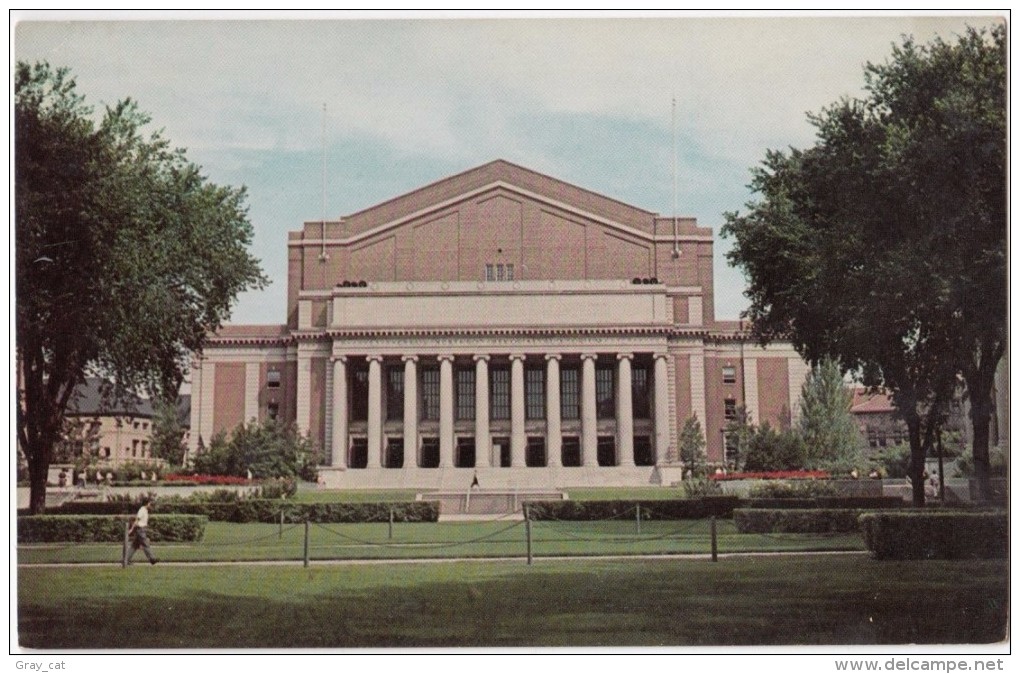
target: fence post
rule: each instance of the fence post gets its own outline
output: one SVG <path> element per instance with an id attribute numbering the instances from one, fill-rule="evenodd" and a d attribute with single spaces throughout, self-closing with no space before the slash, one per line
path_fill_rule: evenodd
<path id="1" fill-rule="evenodd" d="M 711 542 L 711 557 L 713 562 L 718 562 L 717 543 L 717 538 L 716 519 L 713 515 L 710 520 Z"/>
<path id="2" fill-rule="evenodd" d="M 280 511 L 279 526 L 279 531 L 278 536 L 279 540 L 283 540 L 282 539 L 284 520 L 284 512 L 282 507 Z"/>
<path id="3" fill-rule="evenodd" d="M 527 552 L 527 564 L 532 566 L 532 536 L 530 514 L 529 507 L 526 502 L 523 507 L 524 509 L 525 524 L 526 528 Z"/>
<path id="4" fill-rule="evenodd" d="M 393 536 L 394 512 L 392 506 L 389 509 L 389 522 L 388 535 L 388 539 L 392 540 Z"/>
<path id="5" fill-rule="evenodd" d="M 122 561 L 121 559 L 122 568 L 126 568 L 128 564 L 129 535 L 129 524 L 126 520 L 124 523 L 124 531 L 122 553 Z"/>
<path id="6" fill-rule="evenodd" d="M 309 565 L 309 521 L 306 519 L 304 523 L 304 566 L 306 569 Z"/>
<path id="7" fill-rule="evenodd" d="M 640 502 L 636 507 L 636 530 L 638 535 L 642 534 L 641 533 L 641 507 Z"/>

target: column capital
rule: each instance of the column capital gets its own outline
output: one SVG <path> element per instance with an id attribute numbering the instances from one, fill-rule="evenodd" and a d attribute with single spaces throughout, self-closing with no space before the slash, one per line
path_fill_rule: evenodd
<path id="1" fill-rule="evenodd" d="M 617 360 L 633 360 L 635 354 L 631 353 L 617 353 L 616 356 Z"/>
<path id="2" fill-rule="evenodd" d="M 419 356 L 415 355 L 405 355 L 401 357 L 401 360 L 405 362 L 411 361 L 412 362 L 417 362 Z"/>
<path id="3" fill-rule="evenodd" d="M 554 360 L 558 361 L 562 358 L 561 354 L 555 353 L 545 354 L 545 360 L 548 361 Z"/>
<path id="4" fill-rule="evenodd" d="M 668 362 L 669 356 L 670 355 L 666 352 L 656 352 L 652 355 L 654 359 L 660 359 L 667 360 Z"/>
<path id="5" fill-rule="evenodd" d="M 590 360 L 594 361 L 598 359 L 598 353 L 581 353 L 580 356 L 582 360 Z"/>
<path id="6" fill-rule="evenodd" d="M 525 354 L 521 354 L 517 353 L 518 354 L 511 354 L 510 353 L 509 358 L 511 361 L 516 360 L 524 361 L 526 357 Z"/>
<path id="7" fill-rule="evenodd" d="M 330 361 L 334 363 L 338 362 L 345 363 L 347 362 L 348 358 L 346 355 L 334 355 L 330 357 Z"/>
<path id="8" fill-rule="evenodd" d="M 371 354 L 366 357 L 366 361 L 370 363 L 376 361 L 381 364 L 384 358 L 382 354 Z"/>
<path id="9" fill-rule="evenodd" d="M 490 361 L 490 354 L 476 354 L 472 357 L 475 362 L 482 361 Z"/>
<path id="10" fill-rule="evenodd" d="M 437 360 L 441 363 L 445 361 L 453 362 L 455 357 L 453 354 L 441 354 L 437 356 Z"/>

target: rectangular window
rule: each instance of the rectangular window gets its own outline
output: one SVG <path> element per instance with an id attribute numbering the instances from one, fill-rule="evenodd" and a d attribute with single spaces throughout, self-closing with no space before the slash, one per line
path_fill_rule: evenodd
<path id="1" fill-rule="evenodd" d="M 490 263 L 485 265 L 485 280 L 488 282 L 492 282 L 496 280 L 495 271 L 494 265 Z"/>
<path id="2" fill-rule="evenodd" d="M 281 372 L 278 370 L 269 370 L 267 373 L 267 388 L 279 388 L 281 383 Z"/>
<path id="3" fill-rule="evenodd" d="M 632 371 L 632 395 L 633 417 L 637 419 L 646 419 L 650 418 L 650 402 L 648 369 L 644 367 L 635 367 Z"/>
<path id="4" fill-rule="evenodd" d="M 502 263 L 498 263 L 496 266 L 496 281 L 506 281 L 505 274 L 505 265 Z"/>
<path id="5" fill-rule="evenodd" d="M 525 456 L 525 465 L 528 467 L 543 467 L 547 464 L 546 457 L 546 448 L 545 437 L 527 437 Z"/>
<path id="6" fill-rule="evenodd" d="M 440 373 L 438 369 L 434 368 L 423 368 L 421 372 L 421 418 L 424 420 L 438 420 L 440 407 Z"/>
<path id="7" fill-rule="evenodd" d="M 438 468 L 440 461 L 440 451 L 439 438 L 435 437 L 422 437 L 421 441 L 420 460 L 420 467 L 425 468 Z"/>
<path id="8" fill-rule="evenodd" d="M 351 439 L 348 461 L 348 466 L 353 469 L 363 469 L 367 467 L 368 449 L 368 442 L 366 437 L 356 437 Z"/>
<path id="9" fill-rule="evenodd" d="M 728 365 L 722 367 L 722 371 L 723 383 L 727 384 L 731 384 L 736 383 L 736 367 Z"/>
<path id="10" fill-rule="evenodd" d="M 386 399 L 387 419 L 391 421 L 395 421 L 403 419 L 404 409 L 404 372 L 402 369 L 394 368 L 387 371 L 387 382 Z"/>
<path id="11" fill-rule="evenodd" d="M 615 418 L 615 389 L 614 370 L 610 367 L 598 367 L 596 370 L 596 407 L 598 419 L 611 419 Z"/>
<path id="12" fill-rule="evenodd" d="M 402 468 L 404 460 L 404 442 L 402 437 L 397 438 L 388 438 L 383 462 L 384 468 Z"/>
<path id="13" fill-rule="evenodd" d="M 724 399 L 724 418 L 728 421 L 735 421 L 737 418 L 736 401 L 733 399 Z"/>
<path id="14" fill-rule="evenodd" d="M 351 374 L 350 409 L 350 417 L 351 421 L 367 421 L 368 407 L 368 372 L 367 367 L 363 368 L 354 369 Z"/>
<path id="15" fill-rule="evenodd" d="M 279 412 L 279 403 L 274 401 L 267 404 L 267 415 L 269 419 L 273 420 L 277 419 Z"/>
<path id="16" fill-rule="evenodd" d="M 475 419 L 475 404 L 476 400 L 475 377 L 475 371 L 472 369 L 456 370 L 456 418 L 459 420 L 471 420 Z"/>
<path id="17" fill-rule="evenodd" d="M 506 281 L 514 281 L 514 264 L 506 264 Z"/>
<path id="18" fill-rule="evenodd" d="M 490 415 L 492 420 L 506 420 L 510 418 L 510 373 L 508 369 L 500 368 L 495 368 L 491 371 L 490 392 L 490 400 L 491 406 Z"/>
<path id="19" fill-rule="evenodd" d="M 525 383 L 526 419 L 531 420 L 540 420 L 545 418 L 545 371 L 538 368 L 529 368 L 525 370 Z"/>
<path id="20" fill-rule="evenodd" d="M 565 420 L 575 420 L 580 418 L 580 411 L 579 371 L 576 369 L 563 369 L 560 374 L 561 378 L 560 402 L 561 406 L 561 418 Z"/>

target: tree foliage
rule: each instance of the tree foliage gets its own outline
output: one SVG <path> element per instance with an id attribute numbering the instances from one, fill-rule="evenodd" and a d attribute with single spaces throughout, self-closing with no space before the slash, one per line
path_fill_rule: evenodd
<path id="1" fill-rule="evenodd" d="M 807 449 L 803 439 L 796 431 L 789 429 L 775 430 L 767 421 L 756 427 L 752 427 L 746 446 L 742 450 L 742 470 L 754 472 L 797 470 L 804 468 L 807 460 Z"/>
<path id="2" fill-rule="evenodd" d="M 253 421 L 237 426 L 228 438 L 225 433 L 219 433 L 212 439 L 207 449 L 195 455 L 193 467 L 198 473 L 220 475 L 246 476 L 249 470 L 255 479 L 278 478 L 299 478 L 311 481 L 315 479 L 317 455 L 314 445 L 308 437 L 300 435 L 293 424 L 285 424 L 269 418 L 263 423 Z"/>
<path id="3" fill-rule="evenodd" d="M 16 345 L 19 370 L 18 440 L 28 460 L 32 488 L 31 509 L 38 513 L 45 503 L 45 480 L 54 442 L 58 441 L 69 397 L 87 373 L 103 374 L 128 391 L 145 390 L 155 397 L 176 396 L 192 353 L 201 351 L 204 335 L 222 325 L 238 292 L 265 284 L 258 262 L 247 251 L 253 235 L 246 211 L 244 189 L 216 186 L 157 132 L 147 136 L 142 132 L 149 120 L 129 98 L 108 108 L 97 118 L 86 104 L 68 70 L 18 62 L 15 74 L 15 145 Z"/>
<path id="4" fill-rule="evenodd" d="M 827 357 L 812 368 L 802 388 L 800 407 L 799 431 L 805 443 L 807 453 L 806 462 L 811 467 L 846 473 L 862 466 L 862 437 L 850 409 L 853 396 L 845 385 L 843 376 L 836 361 Z"/>
<path id="5" fill-rule="evenodd" d="M 163 400 L 153 401 L 155 415 L 152 421 L 151 448 L 154 456 L 164 460 L 173 466 L 181 466 L 187 449 L 184 440 L 184 429 L 180 422 L 179 410 L 175 402 Z"/>
<path id="6" fill-rule="evenodd" d="M 817 143 L 807 150 L 769 151 L 750 185 L 762 200 L 748 204 L 748 214 L 727 213 L 723 234 L 737 239 L 729 261 L 743 268 L 749 279 L 750 317 L 760 340 L 788 339 L 812 364 L 831 354 L 843 369 L 859 372 L 866 382 L 887 387 L 909 428 L 915 503 L 923 502 L 922 472 L 925 452 L 962 375 L 970 398 L 974 436 L 973 453 L 979 476 L 987 475 L 989 418 L 995 367 L 1004 353 L 1006 333 L 1005 28 L 1001 24 L 988 31 L 970 29 L 953 45 L 938 39 L 925 46 L 906 38 L 885 64 L 865 66 L 866 99 L 844 99 L 808 118 L 817 129 Z"/>
<path id="7" fill-rule="evenodd" d="M 693 471 L 699 468 L 704 471 L 707 466 L 707 456 L 705 452 L 706 442 L 699 420 L 696 416 L 692 415 L 685 420 L 679 436 L 679 443 L 680 459 L 684 466 Z"/>

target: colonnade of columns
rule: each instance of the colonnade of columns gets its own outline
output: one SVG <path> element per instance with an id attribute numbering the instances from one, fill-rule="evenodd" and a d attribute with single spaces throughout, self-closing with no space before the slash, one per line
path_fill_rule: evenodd
<path id="1" fill-rule="evenodd" d="M 598 466 L 598 415 L 596 401 L 596 361 L 615 358 L 615 444 L 619 467 L 635 466 L 632 379 L 634 353 L 619 353 L 614 356 L 586 352 L 580 354 L 580 465 Z M 368 394 L 367 407 L 367 468 L 382 468 L 384 451 L 383 360 L 382 355 L 352 356 L 332 356 L 333 408 L 326 413 L 332 415 L 332 467 L 347 468 L 351 422 L 349 416 L 350 390 L 349 371 L 356 360 L 367 361 Z M 455 425 L 454 354 L 443 354 L 436 356 L 403 355 L 403 432 L 406 468 L 414 466 L 420 428 L 419 395 L 419 363 L 434 358 L 439 365 L 439 416 L 438 420 L 439 468 L 453 467 L 455 463 Z M 561 353 L 545 354 L 545 456 L 549 467 L 561 467 L 562 438 L 561 399 Z M 511 468 L 526 466 L 527 436 L 525 386 L 525 354 L 509 354 L 510 372 L 510 408 L 509 431 Z M 491 451 L 490 386 L 490 354 L 473 354 L 475 381 L 474 437 L 477 447 L 475 467 L 490 467 L 494 463 Z M 654 353 L 653 358 L 652 381 L 654 457 L 663 461 L 670 438 L 666 353 Z"/>

